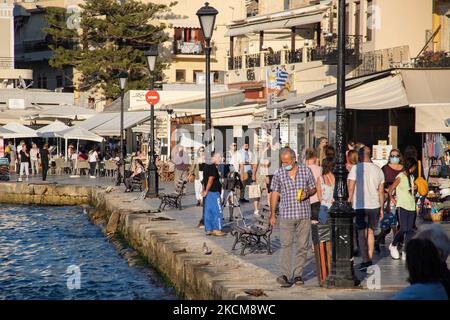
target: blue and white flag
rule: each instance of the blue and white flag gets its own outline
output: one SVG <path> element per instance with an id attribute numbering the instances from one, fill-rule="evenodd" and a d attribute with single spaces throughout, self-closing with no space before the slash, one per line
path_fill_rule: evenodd
<path id="1" fill-rule="evenodd" d="M 279 67 L 277 67 L 276 76 L 277 86 L 281 87 L 286 85 L 287 79 L 288 81 L 289 74 L 288 72 L 284 70 Z"/>

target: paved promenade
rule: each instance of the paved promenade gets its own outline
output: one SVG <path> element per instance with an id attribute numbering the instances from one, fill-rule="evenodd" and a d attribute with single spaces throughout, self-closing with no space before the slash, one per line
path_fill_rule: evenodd
<path id="1" fill-rule="evenodd" d="M 383 247 L 381 253 L 374 256 L 374 263 L 381 268 L 381 290 L 368 290 L 365 282 L 366 274 L 356 271 L 356 276 L 363 282 L 359 288 L 351 289 L 324 289 L 319 287 L 316 275 L 313 251 L 308 252 L 308 260 L 304 271 L 305 286 L 282 289 L 274 280 L 279 274 L 279 256 L 280 250 L 279 229 L 276 225 L 272 238 L 272 246 L 273 254 L 259 253 L 248 254 L 240 257 L 240 250 L 231 251 L 234 237 L 229 234 L 223 237 L 206 236 L 203 229 L 198 229 L 197 225 L 202 215 L 202 209 L 196 205 L 196 201 L 194 197 L 193 184 L 188 184 L 187 193 L 183 200 L 183 210 L 168 209 L 157 215 L 166 216 L 175 219 L 177 223 L 169 226 L 174 238 L 180 238 L 191 248 L 197 248 L 200 253 L 204 241 L 213 251 L 212 258 L 216 254 L 232 255 L 234 259 L 253 266 L 256 270 L 260 270 L 266 279 L 257 278 L 254 274 L 242 274 L 237 270 L 233 273 L 233 267 L 229 270 L 234 280 L 239 279 L 250 288 L 261 288 L 267 293 L 270 299 L 388 299 L 399 290 L 407 285 L 407 273 L 404 260 L 391 260 L 387 248 Z M 139 193 L 124 193 L 124 186 L 115 187 L 112 195 L 122 202 L 123 206 L 135 207 L 144 210 L 156 209 L 159 205 L 159 199 L 137 200 Z M 91 179 L 85 176 L 78 178 L 69 178 L 65 176 L 50 176 L 48 183 L 83 185 L 87 186 L 115 186 L 112 178 L 101 178 Z M 253 206 L 251 202 L 240 207 L 248 223 L 253 220 Z M 229 231 L 233 223 L 228 223 L 228 209 L 224 208 L 224 231 Z M 173 188 L 173 183 L 161 183 L 161 192 L 171 192 Z M 41 179 L 37 177 L 21 183 L 41 183 Z M 359 257 L 355 257 L 355 266 L 361 262 Z M 386 240 L 386 244 L 390 243 L 392 237 L 388 236 Z M 444 225 L 447 229 L 450 234 L 450 225 Z M 262 199 L 262 204 L 267 203 L 266 199 Z"/>

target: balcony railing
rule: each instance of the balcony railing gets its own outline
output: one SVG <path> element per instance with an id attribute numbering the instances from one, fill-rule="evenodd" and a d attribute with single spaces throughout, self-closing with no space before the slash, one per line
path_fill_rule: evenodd
<path id="1" fill-rule="evenodd" d="M 362 76 L 368 74 L 382 71 L 397 67 L 408 67 L 411 65 L 411 61 L 408 46 L 399 46 L 401 47 L 396 47 L 379 50 L 368 52 L 361 54 L 360 62 L 353 72 L 353 76 Z"/>
<path id="2" fill-rule="evenodd" d="M 200 41 L 192 42 L 186 42 L 179 40 L 175 40 L 173 43 L 173 50 L 174 54 L 181 54 L 198 55 L 202 55 L 204 54 L 204 50 L 201 42 Z"/>
<path id="3" fill-rule="evenodd" d="M 293 52 L 290 50 L 284 52 L 285 56 L 285 62 L 288 63 L 298 63 L 303 62 L 303 49 L 298 49 Z"/>
<path id="4" fill-rule="evenodd" d="M 229 57 L 228 60 L 228 69 L 231 70 L 235 70 L 242 69 L 242 57 L 244 56 L 236 56 L 234 57 Z"/>
<path id="5" fill-rule="evenodd" d="M 311 61 L 321 61 L 325 64 L 337 64 L 338 52 L 338 44 L 337 37 L 332 37 L 325 40 L 325 45 L 318 47 L 310 49 L 308 53 Z M 356 65 L 360 63 L 361 58 L 362 44 L 362 36 L 347 35 L 345 41 L 345 50 L 346 64 Z"/>
<path id="6" fill-rule="evenodd" d="M 450 52 L 439 51 L 435 52 L 431 51 L 425 51 L 418 57 L 413 61 L 413 66 L 417 68 L 446 68 L 450 67 Z"/>
<path id="7" fill-rule="evenodd" d="M 0 69 L 13 69 L 14 67 L 14 59 L 11 57 L 0 57 Z"/>
<path id="8" fill-rule="evenodd" d="M 261 67 L 261 63 L 260 54 L 250 54 L 245 56 L 246 62 L 246 67 L 248 68 L 252 68 Z"/>
<path id="9" fill-rule="evenodd" d="M 274 65 L 280 65 L 281 63 L 281 56 L 282 52 L 280 51 L 276 51 L 278 52 L 273 52 L 264 54 L 265 65 L 267 66 Z"/>

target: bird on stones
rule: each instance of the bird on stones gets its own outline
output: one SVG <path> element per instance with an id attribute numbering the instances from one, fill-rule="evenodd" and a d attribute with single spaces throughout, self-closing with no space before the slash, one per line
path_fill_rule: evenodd
<path id="1" fill-rule="evenodd" d="M 213 252 L 212 251 L 211 249 L 210 251 L 206 244 L 206 242 L 204 242 L 203 245 L 203 251 L 205 255 L 209 255 Z"/>

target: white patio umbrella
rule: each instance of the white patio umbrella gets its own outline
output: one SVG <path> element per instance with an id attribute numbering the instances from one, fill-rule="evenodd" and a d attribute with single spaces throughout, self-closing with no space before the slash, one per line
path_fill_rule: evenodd
<path id="1" fill-rule="evenodd" d="M 103 137 L 97 135 L 93 133 L 82 127 L 77 126 L 73 127 L 69 127 L 68 129 L 58 132 L 56 132 L 54 136 L 64 138 L 66 141 L 66 157 L 67 155 L 67 140 L 72 139 L 76 139 L 77 141 L 77 148 L 76 153 L 78 156 L 79 145 L 79 141 L 81 140 L 101 142 L 104 140 Z M 78 161 L 78 157 L 76 157 L 75 166 L 76 166 Z M 70 177 L 79 177 L 74 175 Z"/>
<path id="2" fill-rule="evenodd" d="M 13 132 L 10 134 L 8 134 L 8 138 L 13 138 L 14 140 L 14 146 L 16 150 L 16 138 L 30 138 L 37 137 L 37 134 L 35 130 L 16 122 L 12 122 L 3 126 L 2 128 Z"/>
<path id="3" fill-rule="evenodd" d="M 0 136 L 1 138 L 6 139 L 13 138 L 15 133 L 13 131 L 6 129 L 2 127 L 0 127 Z"/>
<path id="4" fill-rule="evenodd" d="M 41 128 L 36 131 L 39 137 L 44 138 L 57 138 L 56 133 L 70 128 L 70 127 L 60 121 L 56 120 L 55 121 L 46 126 L 45 126 Z M 60 140 L 62 139 L 58 139 L 59 143 L 57 145 L 57 151 L 59 155 Z"/>

